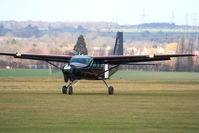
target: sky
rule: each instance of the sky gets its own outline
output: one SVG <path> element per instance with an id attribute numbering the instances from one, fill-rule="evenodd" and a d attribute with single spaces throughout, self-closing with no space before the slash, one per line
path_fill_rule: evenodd
<path id="1" fill-rule="evenodd" d="M 94 21 L 115 22 L 121 24 L 135 24 L 155 22 L 173 22 L 180 25 L 184 24 L 193 25 L 199 25 L 199 11 L 198 7 L 199 3 L 199 0 L 0 0 L 0 21 L 14 20 L 17 21 L 25 21 L 29 20 L 36 21 L 48 21 L 52 22 L 61 21 L 66 21 L 75 22 L 73 21 L 87 22 Z"/>

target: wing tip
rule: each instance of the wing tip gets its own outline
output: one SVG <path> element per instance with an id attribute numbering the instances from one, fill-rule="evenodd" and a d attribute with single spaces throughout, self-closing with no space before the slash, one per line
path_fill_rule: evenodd
<path id="1" fill-rule="evenodd" d="M 191 55 L 193 56 L 199 56 L 199 53 L 197 52 L 196 52 Z"/>

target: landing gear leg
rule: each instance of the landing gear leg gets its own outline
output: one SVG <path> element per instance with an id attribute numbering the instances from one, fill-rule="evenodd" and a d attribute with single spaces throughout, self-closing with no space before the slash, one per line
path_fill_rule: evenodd
<path id="1" fill-rule="evenodd" d="M 104 79 L 103 81 L 108 89 L 108 94 L 111 95 L 114 93 L 114 88 L 112 86 L 108 86 L 108 85 Z"/>

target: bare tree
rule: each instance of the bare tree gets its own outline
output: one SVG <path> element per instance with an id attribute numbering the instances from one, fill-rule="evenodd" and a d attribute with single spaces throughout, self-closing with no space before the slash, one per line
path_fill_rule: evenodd
<path id="1" fill-rule="evenodd" d="M 183 53 L 185 48 L 185 36 L 182 36 L 182 37 L 178 45 L 177 46 L 176 53 Z M 184 66 L 183 63 L 184 65 L 184 60 L 181 58 L 177 58 L 176 61 L 175 70 L 178 71 L 183 71 Z"/>
<path id="2" fill-rule="evenodd" d="M 193 71 L 194 66 L 193 68 L 194 63 L 193 58 L 194 57 L 189 56 L 191 57 L 187 57 L 187 63 L 186 70 L 189 72 Z M 193 40 L 190 39 L 189 42 L 187 50 L 187 53 L 193 53 L 194 49 L 194 44 Z"/>

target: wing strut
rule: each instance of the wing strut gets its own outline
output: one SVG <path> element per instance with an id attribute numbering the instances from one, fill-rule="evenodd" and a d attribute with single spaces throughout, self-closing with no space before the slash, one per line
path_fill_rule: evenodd
<path id="1" fill-rule="evenodd" d="M 101 74 L 105 74 L 104 73 L 113 69 L 119 66 L 120 65 L 115 65 L 117 66 L 112 67 L 105 71 L 103 71 L 103 72 L 98 74 L 97 77 L 101 75 Z"/>
<path id="2" fill-rule="evenodd" d="M 49 61 L 46 61 L 47 63 L 57 68 L 58 69 L 62 70 L 63 69 L 53 63 Z"/>

